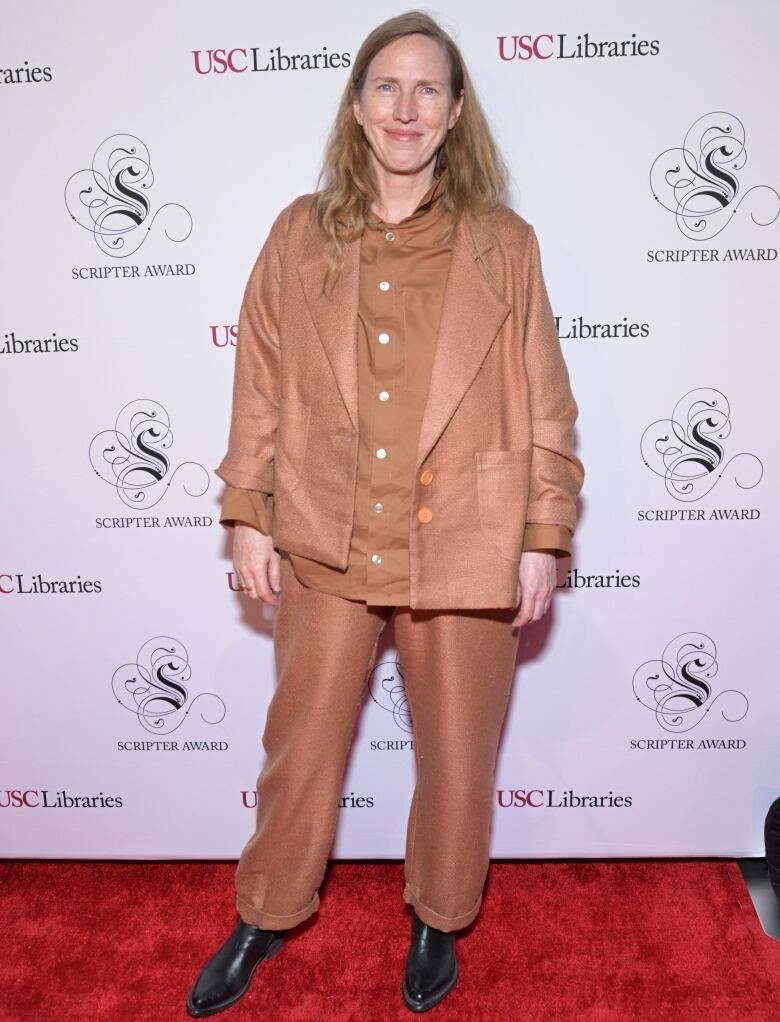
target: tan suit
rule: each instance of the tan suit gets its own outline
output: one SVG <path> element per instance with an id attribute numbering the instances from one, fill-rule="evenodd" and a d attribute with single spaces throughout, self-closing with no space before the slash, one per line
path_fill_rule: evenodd
<path id="1" fill-rule="evenodd" d="M 298 581 L 321 591 L 378 605 L 407 605 L 410 599 L 409 536 L 419 429 L 427 399 L 453 245 L 446 234 L 453 217 L 442 201 L 449 175 L 446 169 L 427 191 L 413 213 L 391 231 L 381 219 L 370 219 L 360 244 L 360 261 L 357 336 L 358 412 L 358 455 L 354 521 L 347 567 L 343 569 L 294 553 L 289 558 Z M 268 535 L 274 534 L 272 493 L 226 487 L 220 519 L 227 528 L 242 520 Z M 526 523 L 523 550 L 553 549 L 563 557 L 570 551 L 570 529 L 563 525 Z M 427 467 L 419 475 L 420 484 L 435 496 L 440 482 Z M 421 523 L 433 522 L 433 508 L 426 504 L 416 512 Z M 240 338 L 243 345 L 257 343 L 251 334 Z"/>
<path id="2" fill-rule="evenodd" d="M 575 525 L 575 504 L 585 473 L 573 449 L 573 426 L 578 414 L 543 280 L 537 239 L 529 224 L 506 206 L 473 224 L 473 241 L 462 220 L 456 228 L 427 392 L 410 464 L 408 520 L 408 605 L 417 609 L 499 608 L 515 605 L 518 566 L 528 522 L 555 528 L 555 546 L 566 550 Z M 229 449 L 215 472 L 233 488 L 274 494 L 273 534 L 276 547 L 343 572 L 348 568 L 356 523 L 356 495 L 360 481 L 359 330 L 361 239 L 351 242 L 341 275 L 330 293 L 324 293 L 324 240 L 307 220 L 311 196 L 301 196 L 280 213 L 251 273 L 240 315 Z M 395 281 L 378 281 L 376 295 L 389 301 Z"/>
<path id="3" fill-rule="evenodd" d="M 417 781 L 408 822 L 404 897 L 428 924 L 448 931 L 465 926 L 478 914 L 487 869 L 497 747 L 514 672 L 518 635 L 513 629 L 519 554 L 537 545 L 568 552 L 584 470 L 573 452 L 572 430 L 577 413 L 543 281 L 535 235 L 527 222 L 505 207 L 475 225 L 473 239 L 461 222 L 449 246 L 433 238 L 445 217 L 440 201 L 447 177 L 433 185 L 411 216 L 395 226 L 379 221 L 350 246 L 347 262 L 332 293 L 323 294 L 324 243 L 307 224 L 308 195 L 296 200 L 279 215 L 250 276 L 240 314 L 229 450 L 216 472 L 228 483 L 221 521 L 247 520 L 271 533 L 282 556 L 281 590 L 273 629 L 278 686 L 270 703 L 263 738 L 266 759 L 258 780 L 257 830 L 242 852 L 236 873 L 236 905 L 243 919 L 264 928 L 287 929 L 315 912 L 337 820 L 345 762 L 381 633 L 391 617 L 413 719 Z M 478 256 L 493 276 L 485 280 Z"/>

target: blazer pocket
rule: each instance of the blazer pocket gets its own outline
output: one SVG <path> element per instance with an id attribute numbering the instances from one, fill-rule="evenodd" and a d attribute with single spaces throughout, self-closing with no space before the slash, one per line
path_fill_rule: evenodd
<path id="1" fill-rule="evenodd" d="M 502 558 L 517 561 L 521 558 L 529 495 L 532 448 L 475 452 L 478 508 L 481 530 L 497 554 Z"/>
<path id="2" fill-rule="evenodd" d="M 282 403 L 280 410 L 277 431 L 275 454 L 274 479 L 275 487 L 281 488 L 289 492 L 295 488 L 300 481 L 307 452 L 311 410 L 309 406 L 300 404 L 286 406 Z"/>

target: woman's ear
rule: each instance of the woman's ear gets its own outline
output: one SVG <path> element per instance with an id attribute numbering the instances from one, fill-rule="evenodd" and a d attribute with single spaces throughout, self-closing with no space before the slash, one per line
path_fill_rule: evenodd
<path id="1" fill-rule="evenodd" d="M 351 96 L 353 114 L 358 124 L 362 126 L 363 122 L 363 118 L 359 95 L 353 88 Z"/>
<path id="2" fill-rule="evenodd" d="M 450 118 L 451 123 L 447 126 L 450 130 L 456 124 L 461 114 L 464 97 L 464 90 L 462 90 L 454 105 Z"/>

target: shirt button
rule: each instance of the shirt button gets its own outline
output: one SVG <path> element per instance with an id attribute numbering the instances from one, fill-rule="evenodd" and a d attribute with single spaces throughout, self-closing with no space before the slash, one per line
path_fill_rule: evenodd
<path id="1" fill-rule="evenodd" d="M 433 478 L 432 470 L 426 469 L 420 474 L 420 483 L 426 486 L 430 484 Z"/>
<path id="2" fill-rule="evenodd" d="M 383 504 L 380 502 L 376 502 L 373 506 L 374 511 L 377 513 L 381 513 L 383 510 Z"/>
<path id="3" fill-rule="evenodd" d="M 381 332 L 378 336 L 379 343 L 383 344 L 387 344 L 390 339 L 390 335 L 385 332 Z"/>
<path id="4" fill-rule="evenodd" d="M 390 289 L 390 283 L 385 280 L 379 283 L 379 289 L 385 292 Z"/>
<path id="5" fill-rule="evenodd" d="M 387 452 L 385 448 L 379 448 L 376 452 L 376 458 L 383 459 L 387 456 Z"/>
<path id="6" fill-rule="evenodd" d="M 430 507 L 424 506 L 419 509 L 417 513 L 418 520 L 422 523 L 429 523 L 432 519 L 432 511 Z"/>
<path id="7" fill-rule="evenodd" d="M 393 231 L 390 230 L 386 232 L 385 236 L 387 241 L 391 241 L 395 240 L 395 235 Z"/>
<path id="8" fill-rule="evenodd" d="M 381 391 L 380 391 L 378 396 L 381 401 L 387 401 L 389 398 L 389 392 L 385 390 Z"/>
<path id="9" fill-rule="evenodd" d="M 374 553 L 371 558 L 373 564 L 380 564 L 382 559 L 380 554 L 376 553 Z"/>

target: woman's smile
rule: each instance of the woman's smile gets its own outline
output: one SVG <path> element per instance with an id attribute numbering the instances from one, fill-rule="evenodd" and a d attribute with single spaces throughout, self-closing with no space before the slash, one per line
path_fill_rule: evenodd
<path id="1" fill-rule="evenodd" d="M 413 131 L 405 131 L 388 129 L 384 129 L 387 135 L 393 140 L 401 142 L 414 141 L 421 137 L 421 133 Z"/>

